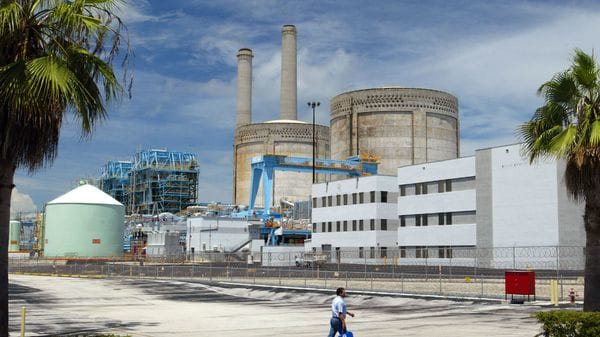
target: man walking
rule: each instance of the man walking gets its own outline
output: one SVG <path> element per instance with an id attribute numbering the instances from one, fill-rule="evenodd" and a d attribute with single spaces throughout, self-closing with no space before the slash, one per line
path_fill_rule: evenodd
<path id="1" fill-rule="evenodd" d="M 348 311 L 347 311 L 344 299 L 346 295 L 345 289 L 340 287 L 336 291 L 336 296 L 332 302 L 332 312 L 330 322 L 330 331 L 328 337 L 334 337 L 338 332 L 340 336 L 347 330 L 346 321 L 346 314 L 354 318 L 354 314 Z"/>

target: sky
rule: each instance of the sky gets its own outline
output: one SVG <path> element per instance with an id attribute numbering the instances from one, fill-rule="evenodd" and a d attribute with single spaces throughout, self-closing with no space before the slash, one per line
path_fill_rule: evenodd
<path id="1" fill-rule="evenodd" d="M 109 118 L 98 125 L 91 138 L 83 138 L 76 120 L 69 116 L 61 131 L 58 155 L 53 164 L 32 173 L 19 169 L 15 178 L 16 189 L 13 193 L 13 211 L 42 210 L 45 203 L 73 189 L 81 178 L 99 177 L 103 164 L 111 160 L 130 160 L 137 150 L 162 148 L 195 153 L 200 162 L 199 201 L 231 202 L 233 149 L 236 101 L 237 50 L 251 47 L 253 54 L 252 122 L 278 119 L 281 52 L 281 25 L 290 24 L 297 26 L 298 70 L 298 118 L 310 123 L 312 116 L 305 102 L 320 101 L 322 106 L 317 109 L 317 124 L 329 125 L 329 101 L 334 95 L 351 90 L 387 86 L 419 87 L 441 90 L 455 95 L 459 102 L 461 156 L 470 156 L 476 149 L 517 143 L 516 127 L 529 119 L 543 101 L 536 94 L 537 88 L 556 73 L 569 67 L 574 48 L 580 48 L 589 53 L 600 50 L 600 1 L 427 1 L 382 0 L 366 2 L 359 0 L 262 0 L 168 0 L 129 0 L 118 13 L 128 27 L 130 45 L 134 54 L 130 68 L 134 77 L 132 96 L 108 107 Z"/>

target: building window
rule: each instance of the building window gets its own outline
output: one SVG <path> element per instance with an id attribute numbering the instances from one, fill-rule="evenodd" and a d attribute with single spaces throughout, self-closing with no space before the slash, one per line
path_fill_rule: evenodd
<path id="1" fill-rule="evenodd" d="M 364 258 L 364 247 L 359 247 L 359 258 Z"/>
<path id="2" fill-rule="evenodd" d="M 448 258 L 448 259 L 452 258 L 452 248 L 448 246 L 440 246 L 438 251 L 438 257 L 441 258 Z"/>
<path id="3" fill-rule="evenodd" d="M 361 218 L 361 220 L 359 220 L 359 231 L 363 231 L 364 229 L 364 222 Z"/>
<path id="4" fill-rule="evenodd" d="M 452 180 L 449 179 L 445 181 L 445 191 L 447 192 L 451 192 L 452 190 Z"/>
<path id="5" fill-rule="evenodd" d="M 372 258 L 375 258 L 375 247 L 370 247 L 370 256 L 368 257 Z"/>
<path id="6" fill-rule="evenodd" d="M 405 227 L 406 225 L 406 217 L 403 215 L 401 215 L 400 218 L 400 225 L 401 227 Z"/>
<path id="7" fill-rule="evenodd" d="M 348 227 L 347 225 L 347 221 L 343 221 L 343 231 L 347 231 Z"/>
<path id="8" fill-rule="evenodd" d="M 312 225 L 312 230 L 313 232 L 317 232 L 317 225 L 318 224 L 314 223 Z"/>
<path id="9" fill-rule="evenodd" d="M 416 249 L 415 254 L 416 254 L 416 258 L 428 258 L 428 250 L 426 246 L 416 246 L 415 249 Z"/>
<path id="10" fill-rule="evenodd" d="M 400 258 L 406 258 L 406 246 L 400 246 L 399 248 L 399 252 Z"/>
<path id="11" fill-rule="evenodd" d="M 370 201 L 371 203 L 375 203 L 375 191 L 370 191 Z"/>
<path id="12" fill-rule="evenodd" d="M 400 196 L 406 196 L 406 187 L 405 185 L 401 185 L 399 186 L 400 190 Z"/>
<path id="13" fill-rule="evenodd" d="M 445 185 L 445 181 L 438 181 L 437 186 L 438 184 L 438 193 L 442 193 L 446 190 L 444 190 Z"/>
<path id="14" fill-rule="evenodd" d="M 438 225 L 444 225 L 445 214 L 443 213 L 439 213 L 438 216 Z"/>
<path id="15" fill-rule="evenodd" d="M 415 226 L 420 227 L 421 225 L 421 219 L 420 215 L 415 215 Z"/>
<path id="16" fill-rule="evenodd" d="M 387 219 L 381 219 L 381 224 L 380 224 L 382 232 L 384 230 L 387 230 Z"/>
<path id="17" fill-rule="evenodd" d="M 387 247 L 381 247 L 380 250 L 380 257 L 383 258 L 387 258 Z"/>
<path id="18" fill-rule="evenodd" d="M 322 224 L 322 231 L 320 232 L 326 232 L 326 225 L 324 221 Z"/>
<path id="19" fill-rule="evenodd" d="M 374 219 L 370 219 L 370 230 L 375 230 L 375 221 Z"/>
<path id="20" fill-rule="evenodd" d="M 381 202 L 387 202 L 387 192 L 385 191 L 381 191 Z"/>
<path id="21" fill-rule="evenodd" d="M 421 193 L 421 184 L 415 184 L 415 195 L 420 195 Z"/>
<path id="22" fill-rule="evenodd" d="M 357 200 L 357 193 L 353 193 L 352 196 L 352 204 L 356 204 L 358 203 Z"/>
<path id="23" fill-rule="evenodd" d="M 322 197 L 321 200 L 321 207 L 326 207 L 326 197 Z"/>
<path id="24" fill-rule="evenodd" d="M 356 231 L 356 220 L 352 220 L 352 230 L 355 231 Z"/>
<path id="25" fill-rule="evenodd" d="M 331 207 L 332 205 L 332 196 L 328 196 L 327 198 L 328 206 Z"/>
<path id="26" fill-rule="evenodd" d="M 343 196 L 343 205 L 347 205 L 348 203 L 348 196 L 349 195 L 345 194 Z"/>
<path id="27" fill-rule="evenodd" d="M 341 204 L 341 195 L 336 195 L 336 206 L 342 205 Z"/>
<path id="28" fill-rule="evenodd" d="M 332 232 L 332 222 L 328 222 L 327 225 L 328 223 L 328 232 Z"/>
<path id="29" fill-rule="evenodd" d="M 339 232 L 340 232 L 340 221 L 336 221 L 336 231 Z"/>
<path id="30" fill-rule="evenodd" d="M 452 225 L 452 213 L 446 213 L 446 225 Z"/>
<path id="31" fill-rule="evenodd" d="M 422 216 L 421 214 L 422 220 L 422 226 L 428 226 L 428 216 L 427 214 L 423 214 Z"/>
<path id="32" fill-rule="evenodd" d="M 317 208 L 317 198 L 312 198 L 312 206 L 313 208 Z"/>
<path id="33" fill-rule="evenodd" d="M 364 203 L 364 192 L 360 192 L 359 195 L 359 203 L 362 204 Z"/>
<path id="34" fill-rule="evenodd" d="M 422 190 L 422 194 L 427 194 L 428 192 L 427 184 L 425 183 L 420 184 L 422 185 L 421 192 Z"/>

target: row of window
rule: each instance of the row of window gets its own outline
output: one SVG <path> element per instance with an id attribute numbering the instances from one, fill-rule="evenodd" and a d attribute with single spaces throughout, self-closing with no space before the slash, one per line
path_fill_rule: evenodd
<path id="1" fill-rule="evenodd" d="M 349 194 L 345 194 L 332 196 L 326 196 L 318 198 L 313 196 L 312 200 L 312 208 L 324 207 L 328 207 L 359 204 L 380 202 L 381 203 L 387 203 L 389 199 L 387 191 L 371 191 L 366 194 L 365 192 L 361 192 Z"/>
<path id="2" fill-rule="evenodd" d="M 400 196 L 422 195 L 427 194 L 466 190 L 475 188 L 475 177 L 467 177 L 465 178 L 460 178 L 426 182 L 420 183 L 399 185 Z"/>
<path id="3" fill-rule="evenodd" d="M 427 214 L 403 215 L 399 216 L 400 222 L 400 227 L 414 226 L 418 227 L 434 225 L 470 224 L 475 223 L 476 211 L 464 211 L 462 212 L 450 212 Z"/>
<path id="4" fill-rule="evenodd" d="M 414 246 L 410 247 L 404 246 L 400 246 L 397 256 L 399 258 L 442 258 L 451 259 L 453 256 L 453 246 L 439 246 L 435 247 L 429 246 Z M 387 247 L 379 247 L 377 253 L 376 247 L 368 247 L 368 255 L 365 255 L 365 247 L 358 247 L 358 258 L 388 258 L 388 251 Z M 340 247 L 335 247 L 335 258 L 339 261 L 341 257 Z M 394 252 L 393 255 L 397 255 Z M 438 256 L 434 256 L 435 253 Z"/>
<path id="5" fill-rule="evenodd" d="M 313 223 L 313 232 L 344 232 L 349 231 L 382 230 L 388 230 L 388 219 L 369 219 L 365 220 L 361 219 L 359 220 L 349 220 L 330 222 Z"/>

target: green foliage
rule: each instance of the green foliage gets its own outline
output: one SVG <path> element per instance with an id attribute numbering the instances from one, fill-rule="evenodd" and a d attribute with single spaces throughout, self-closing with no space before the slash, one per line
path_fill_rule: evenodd
<path id="1" fill-rule="evenodd" d="M 575 49 L 571 67 L 565 71 L 556 74 L 538 89 L 538 94 L 544 98 L 544 105 L 538 108 L 531 120 L 520 126 L 517 132 L 524 143 L 525 151 L 531 161 L 547 157 L 567 160 L 566 182 L 568 190 L 576 199 L 583 197 L 600 183 L 599 179 L 600 173 L 600 68 L 593 55 L 589 55 L 579 49 Z"/>
<path id="2" fill-rule="evenodd" d="M 542 325 L 543 331 L 547 337 L 596 337 L 600 336 L 600 312 L 559 311 L 551 311 L 547 312 L 537 312 L 534 315 Z"/>

